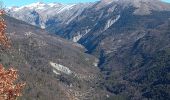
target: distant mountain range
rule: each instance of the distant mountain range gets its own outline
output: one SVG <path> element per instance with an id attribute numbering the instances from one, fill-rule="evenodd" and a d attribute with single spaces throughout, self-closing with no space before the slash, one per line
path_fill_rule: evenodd
<path id="1" fill-rule="evenodd" d="M 81 60 L 82 55 L 91 57 L 88 59 L 94 59 L 94 56 L 99 59 L 98 64 L 96 59 L 96 67 L 91 72 L 96 72 L 95 75 L 101 74 L 101 80 L 99 81 L 95 80 L 97 85 L 96 89 L 99 90 L 98 94 L 102 94 L 100 99 L 92 98 L 87 98 L 90 100 L 169 100 L 170 98 L 170 43 L 169 45 L 170 37 L 170 4 L 163 2 L 160 0 L 102 0 L 97 2 L 92 3 L 70 4 L 70 5 L 54 3 L 49 4 L 41 3 L 36 3 L 29 5 L 21 7 L 14 7 L 7 9 L 8 15 L 31 24 L 42 28 L 48 32 L 51 35 L 48 39 L 54 44 L 57 44 L 57 42 L 53 43 L 54 40 L 50 40 L 50 38 L 56 38 L 60 39 L 59 37 L 69 40 L 61 46 L 69 46 L 74 49 L 74 47 L 70 44 L 83 45 L 87 50 L 81 51 L 81 55 L 75 55 L 77 59 Z M 39 33 L 42 32 L 38 32 L 37 37 L 45 37 Z M 68 49 L 64 49 L 65 52 L 73 52 Z M 61 53 L 67 57 L 68 53 Z M 46 52 L 47 55 L 52 53 L 50 52 Z M 66 67 L 63 68 L 70 72 Z M 88 60 L 85 64 L 91 61 L 91 60 Z M 54 51 L 56 49 L 51 47 Z M 76 49 L 78 51 L 83 49 Z M 92 60 L 94 64 L 95 60 Z M 84 73 L 85 76 L 88 73 Z M 85 100 L 81 98 L 80 98 L 80 100 Z M 100 71 L 99 73 L 98 68 Z M 89 66 L 93 64 L 88 65 Z"/>
<path id="2" fill-rule="evenodd" d="M 83 4 L 68 4 L 52 3 L 46 4 L 41 2 L 37 2 L 32 4 L 20 7 L 12 7 L 8 8 L 7 12 L 12 16 L 16 18 L 27 22 L 33 25 L 40 26 L 38 27 L 45 28 L 49 26 L 47 25 L 51 25 L 57 23 L 69 23 L 72 19 L 76 17 L 87 7 L 91 5 L 91 3 Z"/>

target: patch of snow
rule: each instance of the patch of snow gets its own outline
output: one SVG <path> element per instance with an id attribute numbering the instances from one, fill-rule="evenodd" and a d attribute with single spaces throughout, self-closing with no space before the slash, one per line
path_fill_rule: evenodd
<path id="1" fill-rule="evenodd" d="M 84 34 L 80 34 L 80 32 L 78 32 L 78 35 L 74 37 L 73 38 L 73 42 L 77 42 L 85 35 L 89 32 L 91 31 L 91 29 L 90 29 L 83 30 L 86 32 Z"/>
<path id="2" fill-rule="evenodd" d="M 31 32 L 27 32 L 26 31 L 25 36 L 30 36 L 34 34 Z"/>
<path id="3" fill-rule="evenodd" d="M 97 67 L 99 62 L 99 60 L 97 59 L 94 60 L 96 61 L 92 64 L 96 67 Z"/>
<path id="4" fill-rule="evenodd" d="M 109 98 L 110 97 L 107 93 L 106 97 Z"/>
<path id="5" fill-rule="evenodd" d="M 114 20 L 110 19 L 108 20 L 105 26 L 104 30 L 106 30 L 116 22 L 119 20 L 120 16 L 119 14 Z"/>
<path id="6" fill-rule="evenodd" d="M 98 63 L 97 64 L 96 62 L 92 64 L 96 67 L 98 66 Z"/>
<path id="7" fill-rule="evenodd" d="M 85 33 L 84 35 L 91 31 L 91 29 L 87 29 L 86 28 Z"/>
<path id="8" fill-rule="evenodd" d="M 74 5 L 75 7 L 75 4 L 71 4 L 73 5 L 67 5 L 62 7 L 57 13 L 60 13 L 66 10 L 69 10 L 73 8 Z"/>
<path id="9" fill-rule="evenodd" d="M 60 75 L 60 73 L 59 73 L 55 70 L 53 68 L 53 73 L 57 74 L 55 75 Z"/>
<path id="10" fill-rule="evenodd" d="M 79 33 L 78 34 L 78 35 L 74 37 L 73 38 L 73 42 L 77 42 L 81 39 L 83 35 Z"/>
<path id="11" fill-rule="evenodd" d="M 57 5 L 54 3 L 49 3 L 48 5 L 51 7 L 55 7 Z"/>
<path id="12" fill-rule="evenodd" d="M 44 25 L 39 26 L 43 29 L 47 28 L 44 26 L 46 25 Z"/>
<path id="13" fill-rule="evenodd" d="M 56 72 L 58 73 L 57 71 L 64 73 L 68 75 L 72 74 L 72 71 L 68 67 L 65 67 L 66 66 L 60 65 L 61 64 L 53 63 L 53 62 L 50 62 L 50 64 L 52 67 L 56 69 L 55 71 L 54 70 L 53 71 L 55 74 Z M 57 70 L 57 71 L 56 70 Z"/>

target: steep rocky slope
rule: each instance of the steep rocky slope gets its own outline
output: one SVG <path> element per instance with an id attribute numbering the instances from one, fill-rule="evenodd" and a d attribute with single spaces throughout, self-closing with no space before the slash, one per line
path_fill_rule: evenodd
<path id="1" fill-rule="evenodd" d="M 169 48 L 169 40 L 170 42 L 169 33 L 170 4 L 162 2 L 158 0 L 133 0 L 135 1 L 129 0 L 118 0 L 109 1 L 105 0 L 95 4 L 91 7 L 86 10 L 79 16 L 74 20 L 68 24 L 63 26 L 56 29 L 53 27 L 49 27 L 49 31 L 57 34 L 64 38 L 72 40 L 81 44 L 85 46 L 90 54 L 96 55 L 100 60 L 99 66 L 104 76 L 104 82 L 100 84 L 105 86 L 107 90 L 116 95 L 110 98 L 111 100 L 115 99 L 121 99 L 125 100 L 129 99 L 134 100 L 148 99 L 159 100 L 167 100 L 170 98 L 169 85 Z"/>
<path id="2" fill-rule="evenodd" d="M 134 9 L 133 11 L 131 10 L 132 13 L 130 14 L 135 15 L 142 15 L 140 16 L 149 15 L 155 11 L 170 11 L 170 7 L 169 4 L 162 2 L 158 0 L 115 0 L 103 0 L 94 4 L 86 9 L 78 16 L 68 24 L 64 23 L 62 25 L 58 26 L 54 24 L 55 25 L 48 25 L 50 26 L 46 28 L 50 33 L 54 33 L 61 36 L 62 37 L 72 40 L 76 42 L 80 40 L 83 37 L 87 37 L 88 34 L 89 36 L 89 38 L 93 38 L 98 34 L 100 34 L 107 30 L 110 27 L 117 21 L 122 17 L 126 17 L 123 15 L 122 15 L 125 11 L 127 14 L 129 10 L 127 9 Z M 97 34 L 95 35 L 92 36 L 93 32 Z"/>
<path id="3" fill-rule="evenodd" d="M 169 89 L 169 76 L 169 58 L 169 47 L 170 49 L 169 42 L 170 41 L 169 34 L 169 21 L 165 21 L 158 25 L 157 25 L 153 28 L 148 29 L 144 31 L 140 31 L 129 33 L 125 30 L 126 33 L 122 33 L 123 38 L 122 36 L 121 38 L 118 34 L 113 35 L 116 37 L 118 36 L 119 37 L 112 42 L 116 44 L 115 45 L 113 49 L 109 50 L 110 46 L 106 47 L 102 46 L 103 47 L 101 59 L 101 66 L 100 64 L 101 69 L 105 75 L 106 82 L 106 86 L 109 91 L 120 96 L 125 96 L 125 98 L 134 99 L 134 100 L 139 99 L 143 99 L 164 100 L 168 100 L 170 96 Z M 108 43 L 108 40 L 110 40 L 110 37 L 104 39 L 104 43 Z M 133 27 L 127 27 L 127 29 L 131 28 Z M 128 36 L 125 36 L 125 34 L 129 34 Z M 98 47 L 96 48 L 100 48 L 102 47 Z"/>
<path id="4" fill-rule="evenodd" d="M 83 53 L 85 49 L 81 45 L 67 41 L 58 37 L 55 37 L 48 34 L 43 30 L 42 30 L 37 27 L 32 26 L 26 23 L 7 16 L 4 16 L 8 26 L 7 33 L 10 38 L 12 42 L 12 48 L 6 50 L 1 47 L 0 56 L 0 60 L 6 67 L 13 66 L 19 70 L 20 76 L 20 80 L 27 82 L 26 89 L 25 87 L 23 96 L 20 100 L 53 100 L 60 99 L 58 100 L 87 99 L 97 99 L 104 97 L 106 92 L 95 86 L 99 78 L 100 80 L 100 74 L 96 64 L 98 60 L 94 57 L 87 54 Z"/>

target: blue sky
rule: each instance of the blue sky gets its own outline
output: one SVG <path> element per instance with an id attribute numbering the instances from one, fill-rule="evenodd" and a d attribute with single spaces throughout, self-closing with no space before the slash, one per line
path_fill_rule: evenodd
<path id="1" fill-rule="evenodd" d="M 43 2 L 48 2 L 46 3 L 53 2 L 67 3 L 74 3 L 85 2 L 89 2 L 100 1 L 98 0 L 0 0 L 1 1 L 3 1 L 5 6 L 9 7 L 12 6 L 20 6 L 29 4 L 40 1 Z M 170 2 L 170 0 L 164 0 L 162 1 Z"/>
<path id="2" fill-rule="evenodd" d="M 164 0 L 162 1 L 169 2 L 170 4 L 170 0 Z"/>
<path id="3" fill-rule="evenodd" d="M 3 1 L 4 5 L 8 6 L 6 7 L 13 6 L 20 6 L 33 3 L 36 2 L 40 2 L 38 1 L 43 2 L 48 2 L 46 3 L 53 2 L 66 3 L 76 3 L 85 2 L 89 2 L 100 1 L 98 0 L 0 0 L 1 1 Z"/>

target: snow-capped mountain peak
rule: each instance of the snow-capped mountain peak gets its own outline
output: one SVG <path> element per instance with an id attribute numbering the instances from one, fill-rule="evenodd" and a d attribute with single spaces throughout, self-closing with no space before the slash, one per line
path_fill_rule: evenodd
<path id="1" fill-rule="evenodd" d="M 27 9 L 28 10 L 36 10 L 34 11 L 39 10 L 46 10 L 48 9 L 53 10 L 51 9 L 52 7 L 54 11 L 55 10 L 57 9 L 58 10 L 63 10 L 61 11 L 66 10 L 67 10 L 71 8 L 77 4 L 68 4 L 54 3 L 50 3 L 36 2 L 37 3 L 28 4 L 30 5 L 26 5 L 19 7 L 14 6 L 16 7 L 8 7 L 8 11 L 9 10 L 13 12 L 16 12 Z"/>
<path id="2" fill-rule="evenodd" d="M 39 2 L 35 3 L 31 3 L 33 4 L 26 5 L 19 7 L 9 7 L 8 9 L 12 10 L 13 11 L 19 11 L 26 8 L 27 9 L 31 9 L 38 10 L 49 9 L 47 8 L 52 7 L 60 6 L 63 4 L 51 3 L 47 4 L 42 2 Z"/>
<path id="3" fill-rule="evenodd" d="M 84 9 L 90 5 L 92 4 L 88 3 L 72 4 L 51 3 L 36 2 L 38 3 L 34 3 L 27 5 L 26 5 L 19 7 L 9 7 L 7 10 L 7 11 L 9 15 L 14 17 L 20 20 L 22 20 L 28 22 L 33 25 L 39 26 L 43 28 L 47 27 L 49 25 L 47 24 L 52 24 L 56 22 L 65 22 L 73 20 L 69 18 L 72 16 L 74 18 L 80 14 L 83 10 Z"/>
<path id="4" fill-rule="evenodd" d="M 29 5 L 26 5 L 26 7 L 34 7 L 41 6 L 45 6 L 46 4 L 42 2 L 35 2 L 37 3 L 33 3 Z"/>

